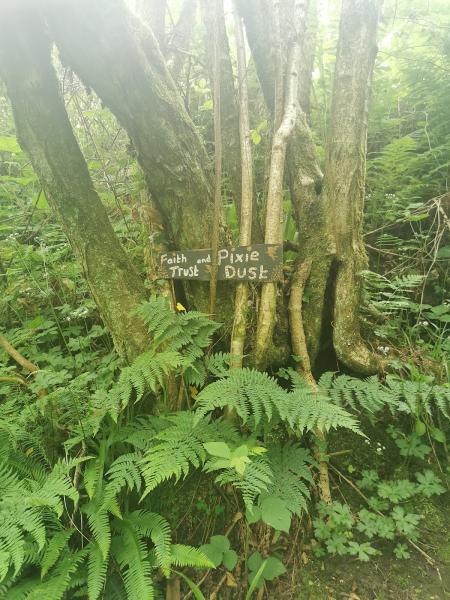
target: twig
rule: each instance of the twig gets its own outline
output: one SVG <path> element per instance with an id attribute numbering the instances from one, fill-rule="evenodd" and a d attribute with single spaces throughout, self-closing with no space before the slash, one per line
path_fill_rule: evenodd
<path id="1" fill-rule="evenodd" d="M 215 600 L 217 599 L 217 595 L 221 588 L 225 582 L 227 578 L 227 574 L 225 573 L 220 580 L 216 587 L 211 594 L 209 600 Z"/>
<path id="2" fill-rule="evenodd" d="M 14 383 L 18 383 L 22 385 L 27 385 L 27 383 L 24 379 L 19 376 L 0 376 L 0 382 Z"/>
<path id="3" fill-rule="evenodd" d="M 27 359 L 23 356 L 8 342 L 4 336 L 0 334 L 0 346 L 20 365 L 30 373 L 33 374 L 39 371 L 39 367 Z"/>

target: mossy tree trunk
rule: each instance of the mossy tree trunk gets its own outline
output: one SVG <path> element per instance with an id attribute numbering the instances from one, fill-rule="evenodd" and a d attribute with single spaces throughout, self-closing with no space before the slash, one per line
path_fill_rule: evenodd
<path id="1" fill-rule="evenodd" d="M 327 141 L 327 158 L 323 175 L 306 114 L 301 108 L 287 152 L 287 178 L 299 232 L 299 264 L 310 263 L 310 271 L 307 286 L 308 302 L 297 308 L 303 312 L 302 319 L 309 356 L 313 367 L 321 347 L 324 333 L 331 327 L 333 348 L 339 361 L 359 373 L 373 373 L 380 370 L 382 363 L 366 346 L 361 336 L 359 318 L 362 284 L 359 273 L 366 263 L 362 232 L 362 224 L 367 123 L 367 107 L 376 49 L 376 36 L 381 7 L 381 0 L 343 0 L 329 137 Z M 269 19 L 260 16 L 270 14 L 271 4 L 266 0 L 239 0 L 238 5 L 244 20 L 258 75 L 267 105 L 275 116 L 275 87 L 276 55 L 265 41 L 270 38 Z M 311 85 L 305 69 L 300 74 L 300 90 Z M 307 105 L 304 95 L 300 102 Z M 303 47 L 304 54 L 309 50 Z"/>
<path id="2" fill-rule="evenodd" d="M 103 318 L 111 332 L 118 352 L 129 361 L 148 347 L 149 338 L 144 324 L 134 312 L 137 305 L 145 299 L 145 290 L 142 282 L 125 253 L 111 225 L 104 207 L 93 186 L 86 164 L 73 133 L 58 87 L 58 83 L 51 61 L 51 44 L 44 34 L 43 23 L 28 3 L 1 7 L 0 17 L 4 25 L 0 41 L 0 74 L 6 84 L 14 115 L 19 142 L 30 158 L 51 206 L 59 219 L 85 275 L 90 290 Z"/>
<path id="3" fill-rule="evenodd" d="M 337 265 L 333 322 L 333 340 L 337 357 L 353 370 L 367 373 L 379 371 L 382 361 L 368 349 L 361 336 L 358 315 L 361 304 L 362 283 L 359 273 L 368 266 L 363 237 L 363 209 L 364 203 L 369 91 L 377 48 L 376 35 L 382 0 L 343 0 L 342 7 L 331 110 L 331 118 L 325 169 L 325 184 L 324 189 L 333 223 Z"/>
<path id="4" fill-rule="evenodd" d="M 285 160 L 277 173 L 276 194 L 268 194 L 267 209 L 271 208 L 270 198 L 278 198 L 265 238 L 282 243 L 280 222 L 283 179 L 289 189 L 300 236 L 298 264 L 310 264 L 306 288 L 309 301 L 299 306 L 310 360 L 313 369 L 326 331 L 340 362 L 364 374 L 379 370 L 381 363 L 365 345 L 360 333 L 358 312 L 361 299 L 360 271 L 366 263 L 361 224 L 363 206 L 368 96 L 376 48 L 375 39 L 382 0 L 343 0 L 329 135 L 323 176 L 307 117 L 308 91 L 311 81 L 310 70 L 313 39 L 307 35 L 307 1 L 236 0 L 247 30 L 247 36 L 268 108 L 272 112 L 274 133 L 279 129 L 285 104 L 283 96 L 289 76 L 286 66 L 290 36 L 274 35 L 294 28 L 304 61 L 298 75 L 300 108 L 292 118 L 295 128 L 288 141 Z M 126 9 L 122 0 L 62 0 L 45 4 L 46 23 L 63 59 L 114 113 L 131 138 L 152 199 L 162 217 L 171 244 L 177 248 L 208 247 L 213 229 L 213 182 L 211 160 L 172 77 L 151 24 L 142 23 Z M 5 73 L 22 143 L 30 153 L 56 211 L 60 215 L 105 319 L 132 314 L 134 291 L 142 287 L 115 239 L 95 192 L 57 92 L 56 78 L 50 66 L 50 45 L 45 41 L 46 62 L 42 62 L 42 50 L 34 57 L 29 45 L 43 38 L 41 22 L 28 40 L 21 34 L 20 50 L 28 60 L 23 64 L 4 59 Z M 261 353 L 274 355 L 274 340 L 284 335 L 283 323 L 287 322 L 286 302 L 278 288 L 271 296 L 271 322 L 264 336 L 259 314 L 259 339 L 265 341 Z M 107 266 L 106 255 L 117 261 L 115 288 L 124 291 L 128 303 L 115 313 L 104 298 L 114 297 L 111 289 L 99 293 Z M 189 288 L 193 307 L 208 310 L 208 284 L 194 283 Z M 218 299 L 219 317 L 231 328 L 231 288 Z M 221 243 L 228 243 L 227 229 L 221 217 Z M 2 45 L 17 46 L 7 31 Z M 232 87 L 233 76 L 227 59 L 227 76 Z M 272 224 L 276 223 L 276 236 L 267 236 Z M 123 347 L 124 338 L 116 332 L 117 344 Z M 258 356 L 259 365 L 268 364 L 263 356 Z M 236 111 L 230 96 L 230 115 Z M 277 302 L 277 324 L 272 308 Z M 275 27 L 273 8 L 279 17 Z M 41 79 L 35 94 L 37 74 Z M 23 0 L 20 6 L 33 6 Z M 32 70 L 24 72 L 27 63 Z"/>
<path id="5" fill-rule="evenodd" d="M 96 0 L 95 4 L 88 0 L 63 0 L 55 4 L 51 4 L 46 14 L 52 34 L 60 51 L 62 61 L 70 66 L 89 87 L 93 89 L 110 109 L 127 132 L 137 153 L 137 158 L 153 201 L 164 218 L 166 230 L 173 246 L 177 248 L 208 248 L 212 230 L 213 182 L 211 161 L 203 143 L 185 107 L 178 89 L 170 73 L 153 31 L 133 16 L 120 0 Z M 208 286 L 196 283 L 189 286 L 194 306 L 207 312 L 208 304 Z M 222 220 L 222 242 L 226 235 L 226 229 Z"/>

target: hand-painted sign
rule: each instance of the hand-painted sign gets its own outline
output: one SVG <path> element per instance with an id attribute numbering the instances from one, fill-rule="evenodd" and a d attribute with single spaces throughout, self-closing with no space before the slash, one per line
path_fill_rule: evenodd
<path id="1" fill-rule="evenodd" d="M 283 254 L 281 245 L 273 245 L 255 244 L 257 245 L 218 249 L 218 267 L 217 276 L 218 280 L 245 280 L 257 282 L 279 281 L 282 277 Z M 210 279 L 211 265 L 211 249 L 201 249 L 199 250 L 181 250 L 164 253 L 159 256 L 160 277 L 170 279 L 183 279 L 207 281 Z"/>

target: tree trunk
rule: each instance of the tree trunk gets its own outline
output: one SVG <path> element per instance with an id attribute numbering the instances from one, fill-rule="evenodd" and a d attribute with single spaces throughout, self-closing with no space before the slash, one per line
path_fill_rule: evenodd
<path id="1" fill-rule="evenodd" d="M 145 290 L 142 282 L 126 255 L 108 219 L 106 211 L 94 189 L 87 167 L 74 135 L 58 89 L 57 79 L 51 63 L 51 45 L 44 33 L 44 24 L 28 3 L 1 7 L 3 28 L 0 44 L 0 73 L 6 84 L 13 109 L 19 142 L 29 156 L 50 204 L 60 221 L 86 277 L 90 290 L 102 316 L 111 331 L 117 351 L 129 361 L 146 349 L 149 339 L 144 323 L 133 313 L 136 306 L 145 299 Z"/>
<path id="2" fill-rule="evenodd" d="M 325 170 L 325 191 L 333 217 L 336 248 L 337 270 L 335 293 L 333 340 L 337 358 L 356 372 L 371 373 L 381 370 L 381 360 L 367 348 L 361 337 L 359 319 L 362 286 L 359 273 L 368 266 L 362 233 L 363 207 L 364 203 L 369 91 L 377 48 L 376 35 L 382 0 L 343 0 L 338 45 L 331 112 L 331 119 Z"/>
<path id="3" fill-rule="evenodd" d="M 98 0 L 93 4 L 88 0 L 62 0 L 48 10 L 47 15 L 53 35 L 61 52 L 62 60 L 70 65 L 86 84 L 95 90 L 126 130 L 137 152 L 137 158 L 143 170 L 146 183 L 153 201 L 164 218 L 166 229 L 173 246 L 177 248 L 207 248 L 211 239 L 213 184 L 211 162 L 194 125 L 186 110 L 178 90 L 171 76 L 152 30 L 136 20 L 120 0 Z M 208 286 L 197 282 L 189 286 L 191 302 L 200 310 L 208 311 Z M 226 239 L 226 227 L 221 221 L 221 240 Z M 228 303 L 223 298 L 222 308 Z"/>
<path id="4" fill-rule="evenodd" d="M 239 128 L 241 163 L 241 191 L 240 214 L 240 231 L 239 244 L 243 246 L 250 245 L 252 238 L 253 206 L 253 168 L 248 101 L 247 68 L 244 33 L 241 18 L 234 5 L 234 13 L 239 95 Z M 236 368 L 242 368 L 248 321 L 248 313 L 249 287 L 247 282 L 242 282 L 237 284 L 235 297 L 234 318 L 230 347 L 231 353 L 231 367 Z"/>
<path id="5" fill-rule="evenodd" d="M 381 362 L 365 345 L 361 337 L 358 314 L 362 285 L 358 273 L 364 267 L 366 259 L 361 229 L 363 200 L 369 86 L 376 50 L 375 42 L 381 0 L 344 0 L 341 19 L 338 54 L 336 63 L 330 135 L 327 147 L 326 176 L 322 175 L 311 131 L 304 112 L 300 111 L 294 132 L 290 139 L 286 161 L 291 198 L 299 232 L 299 263 L 312 262 L 307 288 L 308 301 L 301 306 L 307 348 L 313 367 L 323 343 L 324 334 L 332 325 L 334 349 L 339 360 L 357 372 L 372 373 L 380 370 Z M 245 23 L 262 90 L 269 108 L 275 110 L 274 84 L 275 70 L 274 54 L 266 41 L 269 37 L 268 19 L 262 17 L 271 9 L 266 0 L 239 0 L 238 4 Z M 311 85 L 306 70 L 300 72 L 300 88 Z"/>

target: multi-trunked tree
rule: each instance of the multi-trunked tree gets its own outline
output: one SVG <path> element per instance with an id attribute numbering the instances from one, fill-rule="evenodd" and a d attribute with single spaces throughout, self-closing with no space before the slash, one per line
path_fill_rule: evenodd
<path id="1" fill-rule="evenodd" d="M 121 354 L 131 357 L 146 347 L 146 337 L 132 310 L 144 297 L 143 287 L 114 234 L 93 186 L 67 117 L 52 63 L 52 45 L 56 44 L 63 64 L 71 67 L 87 86 L 95 91 L 127 131 L 141 167 L 151 200 L 159 211 L 170 244 L 175 248 L 209 247 L 213 229 L 214 170 L 203 139 L 191 119 L 181 95 L 172 54 L 166 48 L 157 25 L 160 12 L 154 23 L 142 21 L 121 2 L 50 2 L 39 5 L 25 1 L 2 7 L 2 19 L 7 24 L 1 45 L 1 71 L 13 108 L 19 140 L 29 154 L 41 182 L 82 266 L 93 296 Z M 266 243 L 283 244 L 283 191 L 288 188 L 299 234 L 297 272 L 307 289 L 309 302 L 302 302 L 302 292 L 291 307 L 303 327 L 309 360 L 313 369 L 325 335 L 329 335 L 338 360 L 356 372 L 373 373 L 380 369 L 381 360 L 369 350 L 361 337 L 358 312 L 361 299 L 360 272 L 366 264 L 361 225 L 363 207 L 367 111 L 371 77 L 376 51 L 376 33 L 382 5 L 378 0 L 348 0 L 342 6 L 326 156 L 322 174 L 306 113 L 309 95 L 314 37 L 310 33 L 313 6 L 300 1 L 281 2 L 256 1 L 235 3 L 237 25 L 244 26 L 271 121 L 273 136 L 267 159 L 264 207 L 257 205 L 251 188 L 245 112 L 248 101 L 242 57 L 243 42 L 237 34 L 240 61 L 239 106 L 235 99 L 229 48 L 220 2 L 215 8 L 217 27 L 211 24 L 210 8 L 204 4 L 205 22 L 217 34 L 220 98 L 223 147 L 234 146 L 233 161 L 239 153 L 236 130 L 241 122 L 241 165 L 231 164 L 230 153 L 224 152 L 223 167 L 232 182 L 244 242 L 258 242 L 258 229 Z M 270 283 L 262 285 L 260 301 L 246 311 L 256 311 L 257 330 L 244 341 L 247 353 L 258 366 L 283 362 L 292 352 L 285 298 L 291 284 Z M 208 285 L 192 282 L 185 286 L 190 308 L 208 309 Z M 233 293 L 219 285 L 218 312 L 232 329 Z M 224 214 L 219 215 L 221 244 L 231 243 Z M 242 194 L 237 192 L 240 173 L 243 178 Z M 248 210 L 248 195 L 252 196 L 253 212 Z M 247 220 L 252 222 L 252 236 L 248 234 Z"/>

